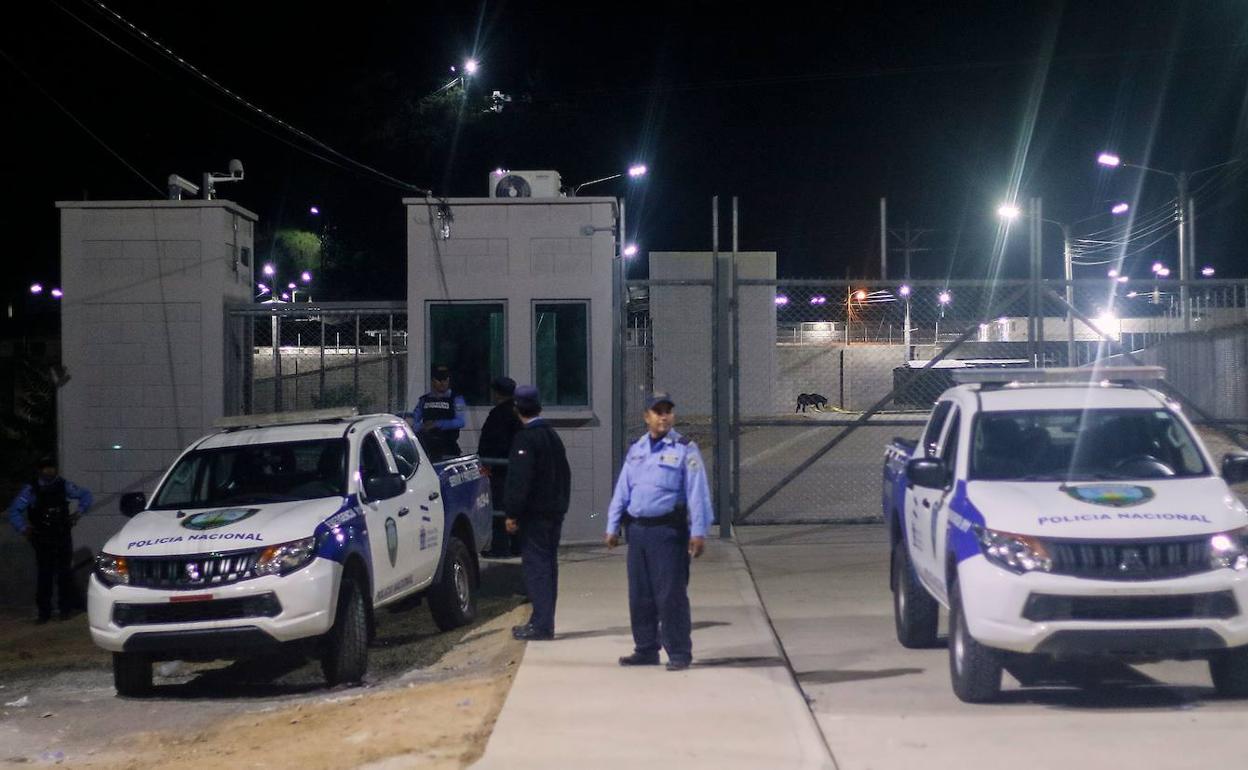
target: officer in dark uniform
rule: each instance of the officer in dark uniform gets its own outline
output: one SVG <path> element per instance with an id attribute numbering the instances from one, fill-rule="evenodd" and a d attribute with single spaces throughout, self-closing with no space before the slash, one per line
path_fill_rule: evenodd
<path id="1" fill-rule="evenodd" d="M 38 611 L 37 623 L 45 623 L 51 618 L 53 584 L 55 579 L 60 617 L 65 619 L 83 607 L 72 576 L 72 559 L 73 547 L 71 530 L 81 516 L 86 514 L 92 505 L 92 496 L 88 489 L 72 484 L 58 475 L 55 459 L 45 456 L 36 463 L 36 477 L 21 490 L 8 509 L 10 523 L 19 534 L 27 538 L 34 548 L 37 568 L 36 599 Z M 76 501 L 76 510 L 71 511 L 70 500 Z"/>
<path id="2" fill-rule="evenodd" d="M 570 502 L 570 471 L 564 446 L 556 431 L 540 416 L 542 410 L 537 388 L 530 386 L 519 386 L 515 391 L 516 410 L 524 426 L 516 435 L 512 443 L 505 491 L 506 527 L 510 534 L 522 533 L 521 555 L 523 575 L 532 606 L 531 618 L 527 624 L 513 627 L 513 637 L 523 640 L 549 640 L 554 638 L 554 621 L 558 582 L 557 554 L 563 521 Z"/>
<path id="3" fill-rule="evenodd" d="M 491 546 L 485 555 L 497 558 L 519 555 L 519 539 L 512 540 L 505 527 L 505 484 L 507 476 L 507 461 L 515 434 L 524 427 L 515 409 L 514 394 L 516 383 L 509 377 L 498 377 L 491 384 L 491 393 L 495 405 L 491 410 L 482 426 L 478 446 L 478 454 L 489 475 L 492 506 L 495 512 Z"/>
<path id="4" fill-rule="evenodd" d="M 691 613 L 687 590 L 691 557 L 701 556 L 713 514 L 705 468 L 697 445 L 674 430 L 674 403 L 667 393 L 655 393 L 648 399 L 644 416 L 648 432 L 629 448 L 609 507 L 605 543 L 609 549 L 618 545 L 621 526 L 626 528 L 629 547 L 627 557 L 630 617 L 635 647 L 633 654 L 618 659 L 622 666 L 658 665 L 660 645 L 668 654 L 667 671 L 686 670 L 692 662 Z"/>
<path id="5" fill-rule="evenodd" d="M 461 452 L 458 443 L 459 432 L 465 425 L 466 404 L 463 397 L 453 392 L 450 387 L 450 369 L 443 365 L 433 365 L 431 372 L 432 390 L 421 396 L 410 415 L 413 429 L 432 462 L 459 456 Z"/>

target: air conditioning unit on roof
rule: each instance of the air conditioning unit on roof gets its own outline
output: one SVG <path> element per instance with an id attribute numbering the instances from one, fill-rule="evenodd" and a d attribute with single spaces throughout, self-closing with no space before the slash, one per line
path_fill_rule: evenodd
<path id="1" fill-rule="evenodd" d="M 489 175 L 489 198 L 553 198 L 562 196 L 560 191 L 562 184 L 560 174 L 552 170 L 532 170 L 512 171 L 498 168 Z"/>

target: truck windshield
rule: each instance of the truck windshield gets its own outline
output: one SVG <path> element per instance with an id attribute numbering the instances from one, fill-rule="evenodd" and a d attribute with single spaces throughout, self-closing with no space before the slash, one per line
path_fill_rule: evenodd
<path id="1" fill-rule="evenodd" d="M 987 480 L 1060 481 L 1122 479 L 1146 479 L 1201 476 L 1209 472 L 1201 454 L 1185 426 L 1168 411 L 1159 409 L 1073 409 L 1048 411 L 982 412 L 976 419 L 971 451 L 970 478 Z"/>
<path id="2" fill-rule="evenodd" d="M 155 496 L 151 509 L 195 508 L 294 501 L 345 495 L 347 442 L 344 438 L 292 442 L 243 445 L 194 451 L 180 459 Z"/>

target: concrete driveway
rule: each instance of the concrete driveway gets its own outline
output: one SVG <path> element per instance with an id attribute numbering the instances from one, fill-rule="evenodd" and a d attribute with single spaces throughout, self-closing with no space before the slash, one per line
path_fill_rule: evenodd
<path id="1" fill-rule="evenodd" d="M 946 649 L 906 650 L 895 641 L 888 581 L 887 533 L 882 526 L 827 525 L 742 527 L 737 533 L 763 601 L 840 770 L 920 768 L 924 770 L 983 768 L 1150 768 L 1241 767 L 1248 762 L 1243 730 L 1248 721 L 1248 702 L 1217 699 L 1204 662 L 1169 663 L 1137 666 L 1105 665 L 1089 670 L 1064 671 L 1043 685 L 1024 688 L 1007 673 L 1001 703 L 976 707 L 959 702 L 950 689 Z M 1103 680 L 1099 687 L 1081 688 L 1074 682 L 1089 677 Z"/>

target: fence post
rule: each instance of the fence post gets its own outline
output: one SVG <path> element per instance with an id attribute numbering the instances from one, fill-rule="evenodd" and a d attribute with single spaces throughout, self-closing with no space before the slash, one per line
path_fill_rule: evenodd
<path id="1" fill-rule="evenodd" d="M 360 406 L 359 398 L 359 356 L 361 340 L 360 339 L 360 331 L 361 323 L 360 314 L 357 310 L 355 314 L 355 330 L 353 352 L 353 400 L 357 408 Z"/>
<path id="2" fill-rule="evenodd" d="M 274 398 L 273 407 L 273 412 L 282 412 L 281 371 L 280 340 L 280 318 L 275 305 L 271 317 L 271 323 L 272 339 L 271 344 L 273 360 Z"/>
<path id="3" fill-rule="evenodd" d="M 731 511 L 730 432 L 728 417 L 730 413 L 728 360 L 729 324 L 726 284 L 726 261 L 719 249 L 719 196 L 713 196 L 712 313 L 712 379 L 712 423 L 715 446 L 714 450 L 715 464 L 715 503 L 718 509 L 720 538 L 730 538 L 732 533 Z"/>

